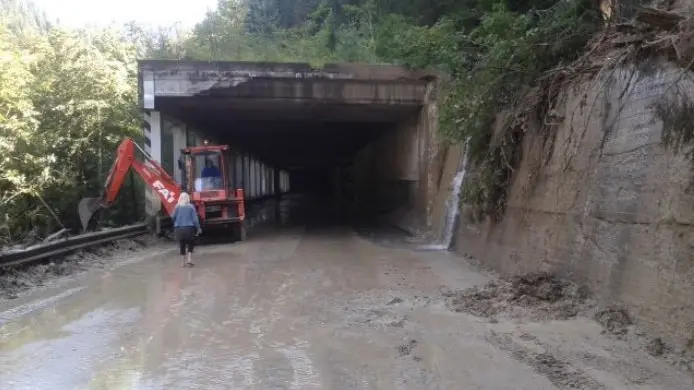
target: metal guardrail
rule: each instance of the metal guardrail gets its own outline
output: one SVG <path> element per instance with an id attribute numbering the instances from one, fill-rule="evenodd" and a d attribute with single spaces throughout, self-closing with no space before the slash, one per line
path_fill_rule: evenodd
<path id="1" fill-rule="evenodd" d="M 155 232 L 157 235 L 161 235 L 163 231 L 171 230 L 173 227 L 173 221 L 170 217 L 166 216 L 157 216 L 155 219 L 154 224 L 154 228 Z"/>
<path id="2" fill-rule="evenodd" d="M 88 233 L 38 246 L 21 251 L 6 253 L 0 253 L 0 268 L 9 266 L 16 265 L 43 260 L 50 257 L 63 255 L 75 251 L 117 240 L 136 236 L 144 234 L 148 232 L 148 224 L 144 223 L 104 231 L 100 232 Z"/>

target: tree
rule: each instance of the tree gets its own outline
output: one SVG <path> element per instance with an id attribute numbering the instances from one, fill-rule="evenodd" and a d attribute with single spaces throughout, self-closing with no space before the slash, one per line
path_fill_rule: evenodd
<path id="1" fill-rule="evenodd" d="M 100 187 L 116 146 L 123 136 L 138 136 L 140 131 L 136 109 L 135 46 L 125 41 L 119 32 L 106 30 L 74 31 L 51 27 L 46 31 L 36 28 L 14 28 L 18 24 L 0 25 L 0 153 L 3 157 L 0 161 L 0 238 L 11 241 L 26 235 L 44 235 L 53 231 L 61 222 L 73 227 L 79 226 L 75 211 L 78 199 L 89 189 Z M 119 217 L 118 208 L 114 216 Z M 120 213 L 121 220 L 126 213 Z"/>

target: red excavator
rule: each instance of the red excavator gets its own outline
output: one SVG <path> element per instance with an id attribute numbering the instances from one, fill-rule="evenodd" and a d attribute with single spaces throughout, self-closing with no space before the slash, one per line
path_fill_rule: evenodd
<path id="1" fill-rule="evenodd" d="M 184 191 L 189 193 L 192 204 L 196 207 L 204 233 L 211 227 L 219 227 L 232 230 L 235 240 L 244 240 L 246 236 L 244 223 L 245 217 L 244 193 L 242 189 L 231 190 L 228 171 L 230 159 L 228 155 L 229 148 L 225 145 L 205 145 L 183 149 L 178 165 L 182 172 L 182 182 L 180 187 L 168 173 L 130 138 L 126 138 L 118 147 L 116 157 L 107 177 L 103 195 L 98 198 L 85 198 L 80 201 L 78 209 L 84 231 L 97 210 L 110 206 L 115 200 L 131 167 L 140 175 L 146 184 L 157 193 L 166 212 L 171 217 L 176 206 L 179 194 Z M 136 151 L 140 151 L 144 157 L 142 162 L 136 159 Z"/>

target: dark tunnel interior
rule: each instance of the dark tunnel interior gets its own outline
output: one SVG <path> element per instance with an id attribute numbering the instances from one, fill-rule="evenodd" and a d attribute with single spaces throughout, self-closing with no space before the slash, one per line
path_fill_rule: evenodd
<path id="1" fill-rule="evenodd" d="M 249 153 L 268 164 L 289 171 L 292 193 L 310 194 L 324 202 L 335 202 L 335 173 L 339 167 L 350 167 L 359 151 L 388 132 L 398 131 L 399 124 L 417 114 L 418 108 L 389 105 L 380 106 L 294 102 L 249 100 L 242 103 L 222 98 L 196 96 L 185 98 L 162 98 L 157 101 L 158 108 L 163 112 L 174 116 L 226 144 Z M 351 180 L 342 175 L 339 180 Z M 353 200 L 348 197 L 343 202 Z"/>
<path id="2" fill-rule="evenodd" d="M 341 165 L 348 165 L 359 151 L 369 143 L 387 131 L 395 129 L 395 124 L 387 123 L 286 121 L 269 120 L 249 122 L 234 122 L 232 129 L 226 128 L 219 124 L 212 124 L 204 127 L 213 131 L 223 142 L 234 145 L 255 155 L 262 160 L 272 165 L 288 170 L 292 178 L 292 186 L 298 191 L 307 191 L 323 189 L 330 186 L 334 169 Z"/>

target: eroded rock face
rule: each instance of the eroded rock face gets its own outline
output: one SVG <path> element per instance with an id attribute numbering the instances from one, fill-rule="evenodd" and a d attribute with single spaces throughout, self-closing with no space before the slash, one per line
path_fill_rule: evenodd
<path id="1" fill-rule="evenodd" d="M 678 91 L 694 91 L 694 84 L 680 69 L 665 63 L 644 71 L 632 66 L 605 72 L 597 79 L 587 79 L 566 86 L 557 109 L 560 120 L 549 138 L 543 138 L 530 126 L 523 144 L 523 160 L 516 172 L 509 196 L 507 210 L 502 221 L 477 223 L 462 221 L 458 236 L 458 251 L 472 256 L 506 274 L 551 270 L 586 284 L 602 297 L 625 304 L 636 321 L 640 320 L 654 331 L 684 339 L 691 338 L 691 323 L 694 319 L 694 307 L 688 303 L 694 295 L 694 260 L 691 249 L 694 239 L 694 197 L 691 190 L 694 174 L 691 163 L 680 154 L 676 156 L 661 145 L 663 126 L 650 107 L 675 87 Z"/>

